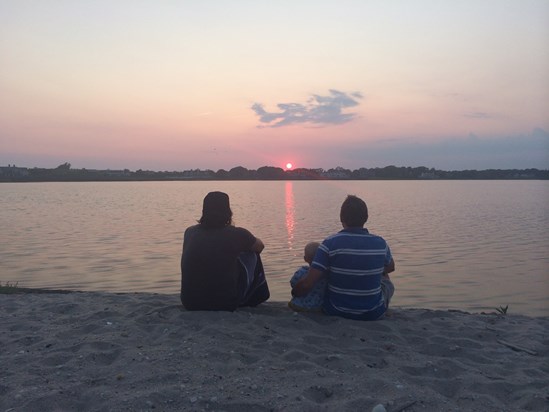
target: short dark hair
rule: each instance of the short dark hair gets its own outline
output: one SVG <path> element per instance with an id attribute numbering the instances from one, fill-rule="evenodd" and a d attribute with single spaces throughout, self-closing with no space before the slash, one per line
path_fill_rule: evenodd
<path id="1" fill-rule="evenodd" d="M 368 211 L 366 203 L 361 199 L 354 195 L 348 195 L 341 207 L 340 216 L 341 222 L 350 227 L 361 227 L 365 224 L 368 219 Z"/>
<path id="2" fill-rule="evenodd" d="M 229 197 L 226 193 L 215 191 L 207 194 L 203 202 L 203 207 L 202 216 L 199 221 L 200 224 L 206 228 L 217 228 L 227 226 L 232 224 L 232 213 L 229 202 Z"/>

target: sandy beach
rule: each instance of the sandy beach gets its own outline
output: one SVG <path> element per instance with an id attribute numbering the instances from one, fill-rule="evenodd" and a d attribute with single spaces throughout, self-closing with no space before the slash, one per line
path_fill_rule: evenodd
<path id="1" fill-rule="evenodd" d="M 359 322 L 313 314 L 295 314 L 281 301 L 233 312 L 187 312 L 181 306 L 177 295 L 87 293 L 67 293 L 25 293 L 0 295 L 0 411 L 122 411 L 126 410 L 229 411 L 366 411 L 378 410 L 397 411 L 486 411 L 549 410 L 549 319 L 516 315 L 474 314 L 452 311 L 393 308 L 383 321 Z"/>

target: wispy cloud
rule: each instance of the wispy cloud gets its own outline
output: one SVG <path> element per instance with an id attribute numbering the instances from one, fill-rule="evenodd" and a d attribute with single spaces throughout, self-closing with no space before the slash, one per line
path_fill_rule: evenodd
<path id="1" fill-rule="evenodd" d="M 344 109 L 354 107 L 359 105 L 358 99 L 363 99 L 362 93 L 356 92 L 348 94 L 337 90 L 331 89 L 328 96 L 323 96 L 314 94 L 309 98 L 305 104 L 299 103 L 278 103 L 279 112 L 267 112 L 261 103 L 254 103 L 251 108 L 256 114 L 263 125 L 257 127 L 279 127 L 297 124 L 309 123 L 319 125 L 341 124 L 346 123 L 352 120 L 356 117 L 356 113 L 343 113 Z"/>
<path id="2" fill-rule="evenodd" d="M 468 112 L 463 114 L 464 117 L 479 119 L 487 119 L 496 117 L 495 115 L 485 112 L 480 112 L 476 111 L 478 112 Z"/>

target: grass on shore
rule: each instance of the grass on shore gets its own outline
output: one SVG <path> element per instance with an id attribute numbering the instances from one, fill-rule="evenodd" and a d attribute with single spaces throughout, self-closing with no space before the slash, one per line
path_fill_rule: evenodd
<path id="1" fill-rule="evenodd" d="M 496 311 L 499 315 L 503 315 L 503 316 L 507 315 L 507 310 L 508 312 L 509 305 L 504 306 L 506 307 L 501 306 L 497 308 L 496 307 Z"/>
<path id="2" fill-rule="evenodd" d="M 18 287 L 18 283 L 13 283 L 7 282 L 3 284 L 0 281 L 0 294 L 6 294 L 17 293 L 19 289 Z"/>

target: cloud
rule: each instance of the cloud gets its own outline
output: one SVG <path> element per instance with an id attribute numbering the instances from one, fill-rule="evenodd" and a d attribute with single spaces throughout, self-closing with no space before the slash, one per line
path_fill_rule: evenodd
<path id="1" fill-rule="evenodd" d="M 259 121 L 265 125 L 260 127 L 279 127 L 297 124 L 309 123 L 319 125 L 341 124 L 349 122 L 356 117 L 356 113 L 343 113 L 343 110 L 352 107 L 359 106 L 358 100 L 363 98 L 362 93 L 356 92 L 348 94 L 337 90 L 331 89 L 328 96 L 324 96 L 313 94 L 305 104 L 297 103 L 279 103 L 277 106 L 281 112 L 267 112 L 261 103 L 254 103 L 251 108 L 259 118 Z"/>
<path id="2" fill-rule="evenodd" d="M 495 118 L 496 116 L 489 113 L 483 112 L 468 112 L 463 114 L 464 117 L 480 119 L 484 119 Z"/>

